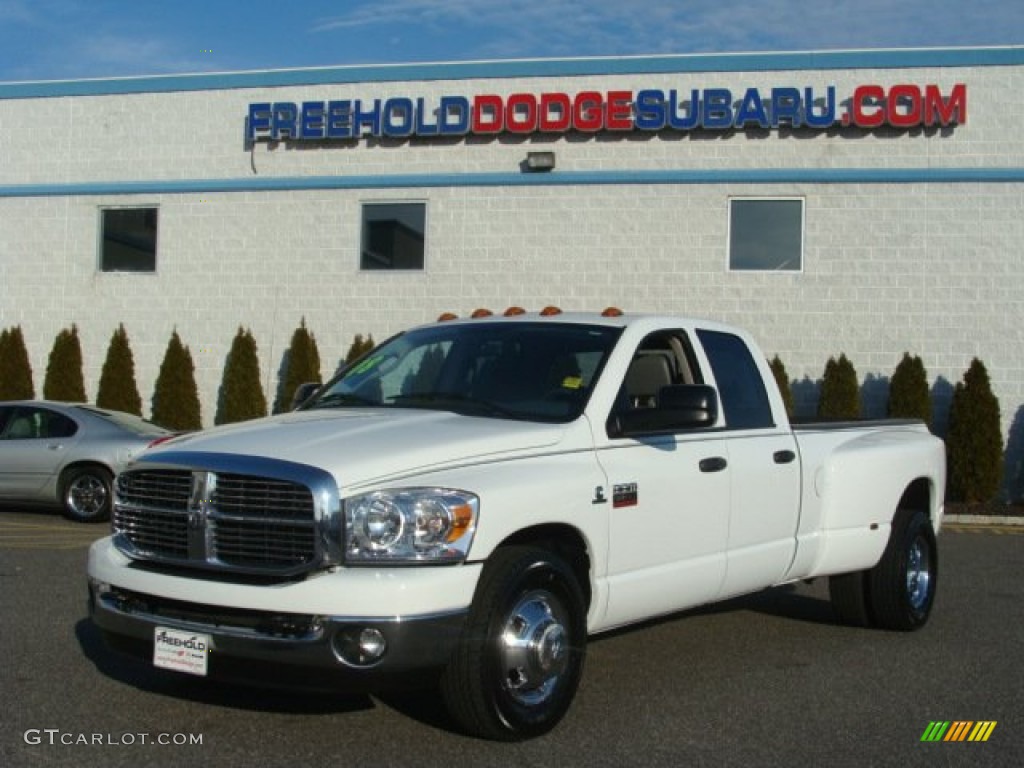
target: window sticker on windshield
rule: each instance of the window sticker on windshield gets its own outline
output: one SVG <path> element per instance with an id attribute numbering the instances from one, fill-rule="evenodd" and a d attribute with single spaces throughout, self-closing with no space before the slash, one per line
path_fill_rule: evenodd
<path id="1" fill-rule="evenodd" d="M 576 390 L 581 388 L 583 384 L 582 378 L 577 376 L 570 376 L 563 379 L 562 383 L 562 387 L 566 389 Z"/>
<path id="2" fill-rule="evenodd" d="M 383 356 L 374 356 L 359 364 L 352 372 L 355 374 L 360 374 L 368 372 L 380 364 L 384 358 Z"/>

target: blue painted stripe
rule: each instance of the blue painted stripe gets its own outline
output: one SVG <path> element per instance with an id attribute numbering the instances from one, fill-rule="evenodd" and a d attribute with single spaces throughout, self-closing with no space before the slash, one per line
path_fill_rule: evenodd
<path id="1" fill-rule="evenodd" d="M 63 196 L 99 196 L 329 190 L 488 187 L 628 185 L 773 184 L 1000 183 L 1024 182 L 1024 167 L 1004 168 L 915 168 L 869 169 L 850 168 L 820 169 L 576 171 L 543 173 L 490 173 L 347 176 L 263 177 L 224 179 L 152 180 L 42 184 L 0 185 L 0 197 L 15 198 Z"/>
<path id="2" fill-rule="evenodd" d="M 0 99 L 9 99 L 149 93 L 362 83 L 599 75 L 676 74 L 711 72 L 748 72 L 879 68 L 1004 66 L 1024 64 L 1024 46 L 1003 47 L 800 52 L 790 53 L 738 53 L 469 62 L 350 66 L 318 68 L 60 81 L 0 83 Z"/>

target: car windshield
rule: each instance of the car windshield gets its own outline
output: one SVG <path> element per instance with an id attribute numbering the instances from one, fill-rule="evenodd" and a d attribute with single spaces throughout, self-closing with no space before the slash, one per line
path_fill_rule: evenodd
<path id="1" fill-rule="evenodd" d="M 561 323 L 483 322 L 443 325 L 414 330 L 393 338 L 351 365 L 303 406 L 302 410 L 337 407 L 397 407 L 448 410 L 474 416 L 563 423 L 579 417 L 611 348 L 621 332 L 619 328 Z"/>

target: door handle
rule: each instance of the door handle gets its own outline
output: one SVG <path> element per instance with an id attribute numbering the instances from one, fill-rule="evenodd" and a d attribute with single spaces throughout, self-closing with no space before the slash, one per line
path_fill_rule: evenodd
<path id="1" fill-rule="evenodd" d="M 722 457 L 713 457 L 700 460 L 699 465 L 700 472 L 707 473 L 718 472 L 727 468 L 727 460 Z"/>
<path id="2" fill-rule="evenodd" d="M 791 450 L 781 450 L 775 452 L 773 455 L 773 461 L 777 464 L 788 464 L 794 461 L 797 455 Z"/>
<path id="3" fill-rule="evenodd" d="M 58 443 L 56 444 L 50 444 L 46 447 L 52 451 L 57 451 L 62 449 L 63 445 Z"/>

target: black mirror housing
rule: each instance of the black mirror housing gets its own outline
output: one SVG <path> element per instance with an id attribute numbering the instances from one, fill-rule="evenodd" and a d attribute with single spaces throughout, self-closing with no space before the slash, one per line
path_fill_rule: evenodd
<path id="1" fill-rule="evenodd" d="M 712 427 L 718 420 L 718 399 L 716 389 L 706 385 L 670 385 L 662 388 L 659 393 L 656 407 L 632 409 L 613 415 L 608 424 L 609 437 L 624 437 L 636 435 L 667 434 L 688 430 Z"/>

